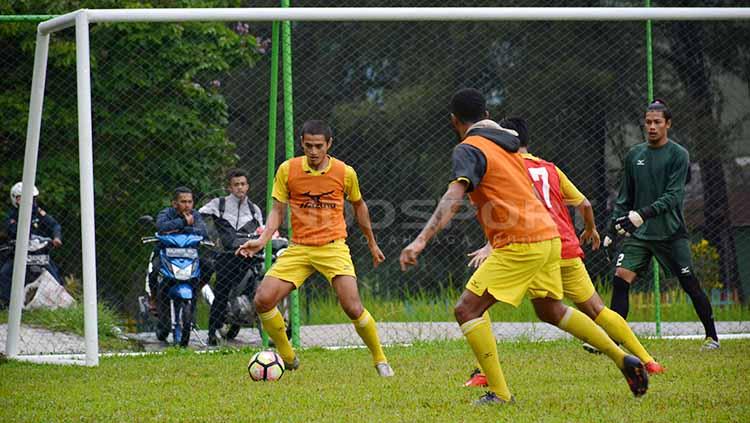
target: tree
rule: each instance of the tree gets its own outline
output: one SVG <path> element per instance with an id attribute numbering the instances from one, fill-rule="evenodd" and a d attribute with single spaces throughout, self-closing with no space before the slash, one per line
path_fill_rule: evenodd
<path id="1" fill-rule="evenodd" d="M 717 98 L 711 83 L 711 68 L 706 62 L 705 43 L 706 33 L 704 25 L 692 22 L 676 22 L 670 25 L 668 35 L 672 50 L 669 60 L 676 72 L 686 94 L 687 116 L 682 116 L 695 149 L 695 155 L 700 165 L 704 199 L 703 206 L 704 222 L 702 230 L 704 237 L 719 251 L 720 271 L 720 279 L 731 289 L 737 290 L 743 303 L 745 298 L 739 278 L 734 238 L 729 214 L 730 210 L 726 176 L 723 167 L 723 155 L 725 142 L 720 135 L 721 124 L 717 119 L 715 99 Z"/>
<path id="2" fill-rule="evenodd" d="M 132 287 L 131 275 L 145 265 L 143 260 L 134 260 L 129 247 L 138 244 L 140 234 L 134 218 L 141 214 L 152 214 L 168 204 L 172 189 L 179 185 L 187 185 L 197 192 L 212 191 L 223 170 L 237 162 L 236 146 L 228 139 L 229 106 L 220 89 L 222 79 L 235 69 L 252 66 L 259 57 L 255 37 L 244 31 L 234 31 L 231 24 L 217 23 L 154 24 L 101 24 L 91 26 L 92 87 L 97 253 L 100 292 L 120 303 Z M 62 257 L 62 268 L 69 270 L 79 268 L 78 187 L 75 76 L 75 43 L 72 30 L 52 35 L 51 41 L 38 180 L 45 206 L 65 224 L 67 255 Z M 12 53 L 10 66 L 3 66 L 7 77 L 2 80 L 4 110 L 11 115 L 0 130 L 0 151 L 6 159 L 0 166 L 3 183 L 14 183 L 21 175 L 35 34 L 34 25 L 10 24 L 0 26 L 3 32 L 0 43 Z M 62 13 L 84 7 L 122 7 L 118 1 L 47 1 L 0 6 L 0 13 Z M 130 4 L 139 7 L 237 7 L 241 2 L 217 0 L 198 3 L 190 1 L 160 1 Z"/>

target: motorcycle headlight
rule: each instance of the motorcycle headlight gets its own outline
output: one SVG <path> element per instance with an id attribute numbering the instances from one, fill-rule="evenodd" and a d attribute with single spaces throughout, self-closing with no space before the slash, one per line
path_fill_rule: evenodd
<path id="1" fill-rule="evenodd" d="M 184 268 L 180 268 L 176 265 L 172 265 L 172 269 L 175 276 L 175 279 L 180 280 L 187 280 L 191 279 L 193 264 L 189 265 Z"/>

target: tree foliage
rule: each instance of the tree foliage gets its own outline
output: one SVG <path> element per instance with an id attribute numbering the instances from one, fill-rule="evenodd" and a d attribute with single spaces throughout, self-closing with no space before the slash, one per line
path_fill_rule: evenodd
<path id="1" fill-rule="evenodd" d="M 134 212 L 153 214 L 168 203 L 171 190 L 178 185 L 185 185 L 200 193 L 215 188 L 216 176 L 237 161 L 236 147 L 228 138 L 229 106 L 221 90 L 221 80 L 235 69 L 252 66 L 259 58 L 255 37 L 239 31 L 224 23 L 183 23 L 179 24 L 98 24 L 91 27 L 91 60 L 97 237 L 98 245 L 118 245 L 113 240 L 134 239 Z M 73 223 L 80 220 L 79 206 L 77 113 L 74 32 L 68 29 L 51 36 L 37 185 L 41 190 L 40 202 L 61 221 Z M 0 169 L 4 190 L 21 178 L 35 37 L 34 24 L 0 24 L 0 40 L 6 60 L 0 103 L 4 123 L 0 131 L 0 153 L 4 157 Z M 124 7 L 119 1 L 33 1 L 0 7 L 0 14 L 62 13 L 85 7 Z M 126 286 L 116 279 L 128 274 L 114 270 L 134 266 L 126 248 L 98 248 L 98 269 L 111 273 L 101 279 L 116 286 Z M 191 1 L 155 1 L 148 3 L 133 2 L 126 6 L 149 7 L 236 7 L 240 2 L 216 0 L 198 3 Z M 65 230 L 67 248 L 76 249 L 79 230 L 71 224 Z M 67 254 L 71 261 L 62 265 L 73 269 L 79 254 Z"/>

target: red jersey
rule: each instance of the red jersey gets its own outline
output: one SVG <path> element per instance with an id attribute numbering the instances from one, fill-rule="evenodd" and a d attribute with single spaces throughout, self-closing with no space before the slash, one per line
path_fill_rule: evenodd
<path id="1" fill-rule="evenodd" d="M 577 234 L 567 207 L 571 199 L 564 195 L 565 188 L 560 180 L 564 178 L 566 185 L 570 185 L 580 198 L 579 205 L 583 197 L 554 164 L 528 154 L 523 154 L 525 166 L 537 192 L 557 227 L 561 237 L 562 248 L 561 259 L 584 257 Z"/>

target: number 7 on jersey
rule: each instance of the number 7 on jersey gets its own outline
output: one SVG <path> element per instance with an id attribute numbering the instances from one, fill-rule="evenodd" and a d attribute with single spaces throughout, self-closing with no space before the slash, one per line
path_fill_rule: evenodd
<path id="1" fill-rule="evenodd" d="M 534 181 L 537 182 L 542 181 L 542 194 L 545 204 L 548 209 L 552 209 L 552 206 L 550 196 L 550 192 L 549 175 L 547 169 L 543 167 L 539 167 L 535 168 L 528 168 L 529 173 Z"/>

